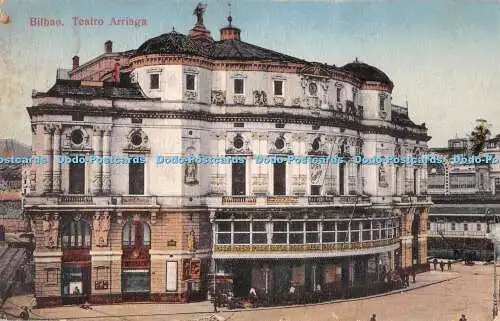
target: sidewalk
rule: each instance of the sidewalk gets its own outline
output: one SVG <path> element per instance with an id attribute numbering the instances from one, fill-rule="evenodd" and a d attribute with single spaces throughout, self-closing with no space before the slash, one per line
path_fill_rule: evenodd
<path id="1" fill-rule="evenodd" d="M 156 316 L 155 320 L 164 319 L 160 316 L 170 316 L 167 320 L 197 320 L 201 317 L 208 319 L 213 313 L 213 307 L 209 301 L 195 303 L 179 304 L 137 303 L 132 303 L 109 305 L 93 305 L 91 310 L 84 310 L 77 306 L 69 306 L 39 309 L 33 309 L 33 314 L 32 319 L 71 320 L 123 320 L 123 316 L 135 320 L 146 319 L 145 316 L 149 320 Z M 352 299 L 334 301 L 333 304 L 340 302 L 363 300 L 405 292 L 458 278 L 461 276 L 453 271 L 431 271 L 423 273 L 417 275 L 415 284 L 410 281 L 410 287 L 372 296 Z M 8 300 L 5 306 L 8 310 L 19 311 L 13 315 L 19 315 L 20 309 L 15 307 L 26 305 L 32 300 L 32 296 L 22 296 L 20 297 L 14 297 Z M 298 306 L 283 306 L 279 307 L 270 307 L 253 309 L 251 310 L 278 309 L 283 309 L 292 308 Z M 235 313 L 239 311 L 250 311 L 248 310 L 232 310 L 222 309 L 221 312 L 228 312 Z M 332 304 L 332 302 L 325 302 L 311 305 L 319 305 Z M 175 319 L 171 318 L 176 315 Z"/>

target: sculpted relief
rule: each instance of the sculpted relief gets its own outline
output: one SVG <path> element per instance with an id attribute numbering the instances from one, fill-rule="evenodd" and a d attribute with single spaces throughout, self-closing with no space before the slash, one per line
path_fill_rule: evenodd
<path id="1" fill-rule="evenodd" d="M 110 215 L 106 212 L 102 214 L 98 213 L 94 214 L 93 229 L 94 238 L 96 246 L 101 247 L 108 246 L 108 236 L 110 228 Z"/>
<path id="2" fill-rule="evenodd" d="M 56 214 L 51 217 L 49 214 L 46 214 L 42 223 L 43 230 L 45 238 L 45 246 L 48 248 L 57 248 L 58 244 L 58 237 L 59 233 L 60 219 L 59 215 Z"/>

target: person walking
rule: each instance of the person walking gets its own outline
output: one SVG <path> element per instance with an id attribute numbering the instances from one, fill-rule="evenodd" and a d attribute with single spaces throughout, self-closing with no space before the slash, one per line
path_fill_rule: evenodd
<path id="1" fill-rule="evenodd" d="M 440 264 L 441 273 L 442 272 L 444 272 L 444 265 L 445 265 L 443 261 L 440 261 L 439 265 Z"/>
<path id="2" fill-rule="evenodd" d="M 376 321 L 376 314 L 372 314 L 372 315 L 369 321 Z"/>
<path id="3" fill-rule="evenodd" d="M 438 261 L 437 258 L 434 258 L 433 260 L 434 270 L 438 269 L 437 268 Z"/>
<path id="4" fill-rule="evenodd" d="M 412 279 L 413 283 L 416 283 L 415 279 L 416 277 L 416 273 L 415 268 L 412 268 L 411 272 L 412 276 Z"/>
<path id="5" fill-rule="evenodd" d="M 451 270 L 452 263 L 451 260 L 448 260 L 447 263 L 447 269 L 448 271 Z"/>

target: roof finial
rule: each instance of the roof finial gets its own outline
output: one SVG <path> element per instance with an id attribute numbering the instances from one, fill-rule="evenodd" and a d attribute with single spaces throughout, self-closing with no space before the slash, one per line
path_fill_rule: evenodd
<path id="1" fill-rule="evenodd" d="M 229 12 L 227 19 L 229 23 L 229 26 L 233 25 L 232 24 L 231 5 L 232 7 L 231 1 L 229 1 L 228 4 L 228 14 Z"/>
<path id="2" fill-rule="evenodd" d="M 172 32 L 175 32 L 175 26 L 172 26 Z"/>
<path id="3" fill-rule="evenodd" d="M 355 57 L 355 61 L 353 62 L 358 63 L 359 63 L 359 61 L 358 57 Z"/>

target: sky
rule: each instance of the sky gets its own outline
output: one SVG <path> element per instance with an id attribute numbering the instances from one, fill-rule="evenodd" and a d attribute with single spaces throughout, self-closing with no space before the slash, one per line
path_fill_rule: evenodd
<path id="1" fill-rule="evenodd" d="M 394 82 L 393 103 L 401 105 L 408 103 L 410 117 L 417 124 L 425 122 L 433 139 L 428 143 L 432 147 L 446 146 L 448 138 L 467 136 L 477 118 L 487 119 L 494 135 L 500 134 L 500 21 L 500 1 L 405 0 L 317 0 L 313 1 L 287 0 L 266 1 L 262 0 L 232 0 L 231 11 L 234 25 L 242 29 L 242 40 L 300 58 L 343 66 L 356 58 L 383 70 Z M 147 39 L 172 30 L 187 34 L 197 19 L 191 14 L 198 1 L 154 0 L 0 0 L 0 9 L 11 17 L 11 24 L 0 24 L 0 138 L 15 138 L 26 144 L 31 144 L 30 120 L 25 107 L 31 105 L 31 90 L 46 91 L 54 84 L 57 68 L 71 68 L 71 57 L 78 54 L 81 64 L 101 54 L 106 40 L 113 40 L 113 51 L 123 51 L 137 48 Z M 219 39 L 219 29 L 227 24 L 228 1 L 208 0 L 204 23 L 215 39 Z M 111 26 L 107 24 L 113 17 L 146 19 L 147 26 Z M 60 19 L 64 25 L 57 27 L 34 27 L 29 24 L 31 18 Z M 104 26 L 73 26 L 73 17 L 104 19 Z"/>

